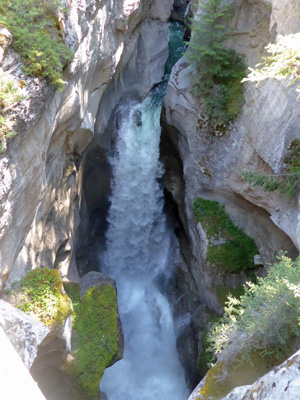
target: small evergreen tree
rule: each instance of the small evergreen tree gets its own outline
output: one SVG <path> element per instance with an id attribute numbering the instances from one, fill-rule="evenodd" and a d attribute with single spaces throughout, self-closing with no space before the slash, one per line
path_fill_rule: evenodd
<path id="1" fill-rule="evenodd" d="M 243 93 L 241 81 L 244 76 L 245 66 L 241 58 L 235 51 L 224 48 L 224 42 L 229 31 L 228 22 L 232 16 L 232 10 L 227 1 L 221 0 L 198 0 L 198 11 L 193 19 L 191 28 L 193 33 L 190 45 L 190 50 L 186 55 L 187 59 L 196 66 L 197 73 L 193 78 L 194 88 L 194 92 L 196 96 L 204 100 L 206 112 L 209 118 L 221 124 L 225 124 L 234 119 L 239 113 L 243 99 Z"/>

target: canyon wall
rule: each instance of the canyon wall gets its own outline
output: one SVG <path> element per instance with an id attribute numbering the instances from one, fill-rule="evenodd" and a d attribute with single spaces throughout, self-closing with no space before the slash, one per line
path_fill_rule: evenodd
<path id="1" fill-rule="evenodd" d="M 25 76 L 20 69 L 21 63 L 17 54 L 8 48 L 2 64 L 3 69 L 19 80 L 24 80 L 26 87 L 26 99 L 20 103 L 22 122 L 16 129 L 19 133 L 15 138 L 7 140 L 7 148 L 0 158 L 1 181 L 0 186 L 0 288 L 19 279 L 33 267 L 55 267 L 60 269 L 63 275 L 78 280 L 74 254 L 74 234 L 79 222 L 79 210 L 81 202 L 82 160 L 85 149 L 94 137 L 103 134 L 113 109 L 125 93 L 133 93 L 141 98 L 145 96 L 153 85 L 161 81 L 168 52 L 168 27 L 166 22 L 171 11 L 172 1 L 110 0 L 100 1 L 78 1 L 64 2 L 69 11 L 66 17 L 59 16 L 66 42 L 75 52 L 74 60 L 65 72 L 64 78 L 67 82 L 62 93 L 51 91 L 43 81 Z M 106 137 L 106 143 L 112 139 Z"/>
<path id="2" fill-rule="evenodd" d="M 297 98 L 296 85 L 287 86 L 286 80 L 268 79 L 257 86 L 252 83 L 244 83 L 245 101 L 240 117 L 225 131 L 218 129 L 211 133 L 209 122 L 204 112 L 203 104 L 192 95 L 191 77 L 195 72 L 184 57 L 173 68 L 165 100 L 164 134 L 168 141 L 174 145 L 183 163 L 183 176 L 185 187 L 185 197 L 178 199 L 178 185 L 171 184 L 169 189 L 178 205 L 192 245 L 191 270 L 199 291 L 202 295 L 203 301 L 215 310 L 221 310 L 211 285 L 221 285 L 238 286 L 246 277 L 224 274 L 219 270 L 214 270 L 204 261 L 207 248 L 207 237 L 200 224 L 196 223 L 192 207 L 193 201 L 196 197 L 216 200 L 225 205 L 226 210 L 236 224 L 255 240 L 260 255 L 261 265 L 274 260 L 276 252 L 282 249 L 288 251 L 293 257 L 298 254 L 300 247 L 300 212 L 299 199 L 275 192 L 264 192 L 260 186 L 251 186 L 242 179 L 241 171 L 273 174 L 282 171 L 287 151 L 294 139 L 299 139 L 298 127 L 300 120 L 300 115 Z M 290 13 L 283 3 L 267 1 L 251 1 L 241 0 L 234 3 L 233 31 L 227 45 L 243 54 L 247 65 L 253 68 L 265 54 L 264 46 L 274 41 L 277 35 L 294 33 L 299 30 L 299 17 L 296 12 Z M 296 3 L 292 7 L 300 7 Z"/>
<path id="3" fill-rule="evenodd" d="M 283 172 L 291 144 L 300 138 L 299 130 L 300 116 L 297 83 L 287 86 L 291 80 L 268 79 L 257 85 L 250 82 L 244 83 L 245 100 L 239 117 L 225 130 L 219 127 L 212 129 L 210 122 L 205 114 L 203 101 L 194 97 L 192 77 L 196 72 L 184 56 L 173 68 L 164 103 L 162 143 L 162 157 L 166 167 L 164 181 L 168 194 L 176 204 L 184 233 L 181 237 L 182 251 L 189 264 L 191 287 L 195 284 L 202 303 L 191 315 L 191 320 L 202 320 L 202 325 L 198 322 L 199 341 L 198 346 L 198 361 L 204 358 L 205 350 L 201 337 L 210 325 L 208 312 L 222 313 L 223 305 L 215 288 L 237 289 L 250 278 L 245 272 L 231 272 L 207 262 L 206 254 L 211 242 L 206 231 L 196 219 L 193 208 L 193 201 L 198 197 L 220 202 L 235 224 L 255 240 L 259 255 L 256 259 L 255 276 L 265 276 L 267 263 L 275 261 L 278 250 L 285 250 L 293 258 L 300 254 L 300 209 L 299 192 L 294 198 L 276 191 L 266 192 L 259 186 L 253 186 L 243 180 L 241 170 L 262 174 L 278 174 Z M 243 55 L 247 66 L 254 68 L 266 54 L 265 46 L 275 41 L 279 36 L 297 33 L 300 27 L 299 2 L 263 1 L 238 0 L 233 2 L 234 10 L 231 35 L 225 44 Z M 264 377 L 254 385 L 237 389 L 225 399 L 267 398 L 273 395 L 271 387 Z M 275 374 L 291 366 L 288 362 L 266 376 L 274 384 L 275 376 L 279 394 L 285 382 Z M 195 390 L 190 399 L 205 398 L 207 377 Z M 225 242 L 225 238 L 219 237 L 219 244 Z M 186 250 L 189 241 L 191 251 Z M 296 381 L 293 387 L 298 391 Z"/>

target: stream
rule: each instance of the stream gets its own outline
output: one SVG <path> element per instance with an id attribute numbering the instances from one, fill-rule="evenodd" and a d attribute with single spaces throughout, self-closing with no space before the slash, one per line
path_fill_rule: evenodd
<path id="1" fill-rule="evenodd" d="M 153 90 L 141 105 L 135 103 L 124 106 L 121 110 L 122 117 L 119 125 L 114 157 L 110 160 L 113 172 L 112 190 L 108 220 L 109 226 L 106 236 L 107 249 L 103 257 L 103 271 L 115 279 L 117 284 L 119 311 L 124 331 L 125 351 L 123 359 L 106 370 L 101 382 L 101 390 L 105 392 L 109 400 L 185 400 L 188 396 L 183 369 L 179 361 L 176 348 L 176 340 L 172 315 L 168 301 L 158 283 L 162 276 L 172 275 L 173 264 L 172 231 L 168 228 L 163 211 L 163 192 L 159 182 L 163 172 L 159 159 L 160 129 L 160 118 L 162 103 L 166 87 L 166 81 Z M 172 59 L 166 67 L 166 77 L 170 72 L 170 65 L 176 61 L 184 50 L 181 38 L 181 47 L 175 44 L 177 59 L 172 52 Z M 181 36 L 173 23 L 170 30 L 170 38 L 176 40 Z"/>

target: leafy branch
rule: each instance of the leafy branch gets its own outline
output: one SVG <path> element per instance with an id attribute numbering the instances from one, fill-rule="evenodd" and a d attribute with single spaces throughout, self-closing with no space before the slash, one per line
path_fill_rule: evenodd
<path id="1" fill-rule="evenodd" d="M 274 78 L 280 80 L 285 79 L 291 75 L 292 79 L 288 86 L 300 80 L 300 33 L 285 35 L 279 35 L 275 44 L 267 44 L 266 49 L 270 56 L 264 57 L 262 63 L 256 65 L 256 69 L 249 68 L 250 72 L 249 77 L 244 78 L 243 82 L 247 81 L 260 83 L 262 81 L 268 78 Z M 296 89 L 300 94 L 300 84 Z"/>

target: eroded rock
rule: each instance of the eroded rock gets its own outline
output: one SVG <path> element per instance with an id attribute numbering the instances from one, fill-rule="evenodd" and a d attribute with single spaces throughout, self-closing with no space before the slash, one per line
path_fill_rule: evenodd
<path id="1" fill-rule="evenodd" d="M 0 300 L 0 324 L 9 339 L 21 358 L 27 368 L 30 368 L 36 358 L 38 352 L 38 348 L 50 331 L 45 325 L 35 319 L 32 318 L 3 300 Z"/>
<path id="2" fill-rule="evenodd" d="M 300 366 L 300 350 L 279 366 L 276 367 L 270 372 L 259 379 L 251 386 L 240 387 L 235 389 L 225 397 L 221 398 L 224 400 L 271 400 L 275 399 L 288 400 L 299 398 L 300 386 L 299 370 Z M 190 400 L 192 400 L 191 396 Z"/>

